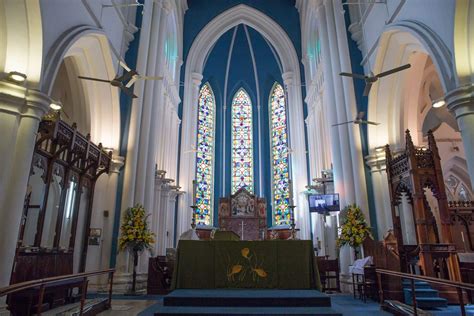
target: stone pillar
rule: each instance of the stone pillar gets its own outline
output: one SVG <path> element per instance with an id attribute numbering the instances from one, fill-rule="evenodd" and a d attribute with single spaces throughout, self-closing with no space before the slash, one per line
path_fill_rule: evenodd
<path id="1" fill-rule="evenodd" d="M 116 214 L 115 211 L 118 182 L 119 173 L 124 164 L 124 157 L 113 154 L 109 173 L 108 175 L 106 193 L 106 210 L 93 210 L 96 212 L 100 212 L 101 217 L 103 211 L 107 211 L 109 215 L 103 214 L 104 219 L 102 229 L 103 227 L 102 235 L 103 239 L 101 247 L 102 248 L 101 255 L 101 266 L 96 268 L 100 270 L 110 268 L 110 257 L 116 254 L 112 254 L 113 232 L 113 228 L 116 216 L 120 216 L 120 213 Z M 100 285 L 102 290 L 107 290 L 108 277 L 104 274 L 100 279 Z M 117 153 L 112 149 L 106 149 L 107 152 L 110 151 Z"/>
<path id="2" fill-rule="evenodd" d="M 20 224 L 23 211 L 23 205 L 27 187 L 37 131 L 41 118 L 49 109 L 50 99 L 39 91 L 28 89 L 20 85 L 1 79 L 0 84 L 0 151 L 1 155 L 0 176 L 0 223 L 2 223 L 0 237 L 0 287 L 9 286 L 10 279 L 17 243 Z M 4 298 L 0 298 L 0 315 L 5 305 Z"/>
<path id="3" fill-rule="evenodd" d="M 190 228 L 192 213 L 190 206 L 192 205 L 192 189 L 193 191 L 192 181 L 195 177 L 195 153 L 191 150 L 195 144 L 196 140 L 197 116 L 197 112 L 195 106 L 198 101 L 199 91 L 203 75 L 198 73 L 192 73 L 190 82 L 193 86 L 189 88 L 192 90 L 192 95 L 185 95 L 186 100 L 184 100 L 183 107 L 183 127 L 181 131 L 181 153 L 180 170 L 179 185 L 183 187 L 184 191 L 186 192 L 179 200 L 177 231 L 178 236 Z M 185 108 L 185 106 L 190 104 L 191 108 Z"/>
<path id="4" fill-rule="evenodd" d="M 176 248 L 177 244 L 175 244 L 175 233 L 176 213 L 175 214 L 176 208 L 177 198 L 185 192 L 181 191 L 179 186 L 171 186 L 171 191 L 169 192 L 168 203 L 167 215 L 166 226 L 166 233 L 165 248 Z"/>
<path id="5" fill-rule="evenodd" d="M 303 111 L 302 100 L 298 97 L 298 93 L 296 93 L 295 76 L 294 72 L 284 72 L 282 76 L 284 84 L 287 90 L 287 94 L 288 98 L 286 107 L 287 111 L 289 131 L 289 146 L 293 152 L 289 155 L 290 169 L 290 176 L 293 182 L 293 193 L 295 205 L 294 216 L 296 226 L 300 229 L 299 238 L 304 239 L 310 239 L 310 219 L 307 199 L 305 193 L 308 182 L 307 173 L 306 149 L 304 125 L 298 119 L 303 119 Z"/>
<path id="6" fill-rule="evenodd" d="M 447 108 L 454 113 L 460 130 L 465 152 L 466 159 L 471 183 L 474 187 L 474 83 L 458 88 L 450 92 L 446 96 Z"/>
<path id="7" fill-rule="evenodd" d="M 383 147 L 377 148 L 369 155 L 365 157 L 366 163 L 369 168 L 372 175 L 372 183 L 374 195 L 375 207 L 378 211 L 376 216 L 377 221 L 376 226 L 378 234 L 380 240 L 383 239 L 384 234 L 386 234 L 389 229 L 393 229 L 393 224 L 391 212 L 391 204 L 385 160 L 385 151 Z M 371 224 L 374 226 L 375 222 Z"/>

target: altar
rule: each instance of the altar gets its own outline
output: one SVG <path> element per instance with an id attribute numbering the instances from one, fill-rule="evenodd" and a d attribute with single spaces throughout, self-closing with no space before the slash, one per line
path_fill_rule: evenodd
<path id="1" fill-rule="evenodd" d="M 172 289 L 201 289 L 224 288 L 297 289 L 314 289 L 321 290 L 319 275 L 311 240 L 276 240 L 254 241 L 220 241 L 216 240 L 202 241 L 180 240 L 178 247 L 175 269 L 172 282 Z"/>

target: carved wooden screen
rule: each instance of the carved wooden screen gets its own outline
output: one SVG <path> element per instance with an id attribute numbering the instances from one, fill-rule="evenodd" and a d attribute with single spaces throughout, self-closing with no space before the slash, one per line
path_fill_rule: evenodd
<path id="1" fill-rule="evenodd" d="M 428 148 L 415 148 L 409 131 L 406 130 L 406 147 L 403 152 L 393 155 L 388 144 L 386 148 L 386 157 L 387 173 L 391 198 L 391 205 L 394 230 L 398 245 L 398 251 L 400 255 L 402 269 L 406 271 L 409 265 L 410 257 L 419 256 L 419 260 L 422 271 L 425 275 L 443 277 L 458 281 L 460 277 L 455 247 L 452 241 L 448 206 L 438 150 L 432 131 L 428 131 Z M 402 234 L 402 225 L 396 208 L 401 202 L 402 194 L 406 194 L 412 207 L 416 233 L 416 245 L 404 245 Z M 439 232 L 435 218 L 427 202 L 424 189 L 429 187 L 438 203 L 441 227 Z M 446 267 L 446 274 L 442 273 Z"/>
<path id="2" fill-rule="evenodd" d="M 90 141 L 90 135 L 84 136 L 77 131 L 75 124 L 71 126 L 60 120 L 43 120 L 40 124 L 38 132 L 21 224 L 14 272 L 12 276 L 12 283 L 64 274 L 73 273 L 73 253 L 75 247 L 81 247 L 79 254 L 80 261 L 77 271 L 84 271 L 95 181 L 100 175 L 109 171 L 112 152 L 107 153 L 103 150 L 101 143 L 97 146 Z M 78 236 L 78 222 L 84 223 L 81 228 L 82 235 Z"/>

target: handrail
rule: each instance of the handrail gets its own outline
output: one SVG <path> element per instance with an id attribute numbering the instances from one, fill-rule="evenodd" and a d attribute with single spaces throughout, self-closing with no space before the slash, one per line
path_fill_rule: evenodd
<path id="1" fill-rule="evenodd" d="M 416 280 L 423 281 L 436 284 L 448 286 L 456 288 L 458 295 L 460 306 L 461 311 L 461 315 L 465 316 L 466 314 L 464 303 L 463 293 L 463 289 L 467 291 L 474 291 L 474 284 L 459 282 L 448 280 L 425 276 L 416 275 L 394 271 L 382 269 L 376 269 L 377 276 L 378 280 L 380 300 L 381 304 L 384 302 L 383 291 L 381 279 L 382 274 L 394 276 L 410 280 L 411 285 L 412 297 L 412 302 L 415 316 L 419 315 L 418 314 L 416 300 L 416 294 L 414 281 Z"/>
<path id="2" fill-rule="evenodd" d="M 409 274 L 400 272 L 383 269 L 376 269 L 376 273 L 380 273 L 394 276 L 398 276 L 404 278 L 418 280 L 442 285 L 446 285 L 467 290 L 474 290 L 474 284 L 454 281 L 425 276 Z"/>
<path id="3" fill-rule="evenodd" d="M 66 281 L 78 280 L 82 280 L 81 307 L 80 315 L 82 315 L 89 277 L 98 275 L 107 274 L 109 275 L 109 288 L 108 307 L 112 306 L 111 305 L 112 291 L 113 277 L 115 270 L 114 268 L 104 270 L 65 275 L 46 278 L 22 282 L 10 285 L 6 287 L 0 288 L 0 297 L 28 289 L 32 288 L 39 287 L 38 309 L 37 314 L 41 316 L 41 307 L 45 290 L 49 286 L 53 286 L 54 284 Z"/>

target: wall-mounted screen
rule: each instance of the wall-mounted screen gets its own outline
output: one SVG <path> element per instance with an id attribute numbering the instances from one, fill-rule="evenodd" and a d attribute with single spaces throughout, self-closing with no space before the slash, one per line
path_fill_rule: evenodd
<path id="1" fill-rule="evenodd" d="M 324 214 L 329 216 L 329 213 L 336 212 L 340 211 L 339 194 L 335 193 L 336 194 L 314 194 L 308 196 L 310 212 L 315 212 Z"/>

